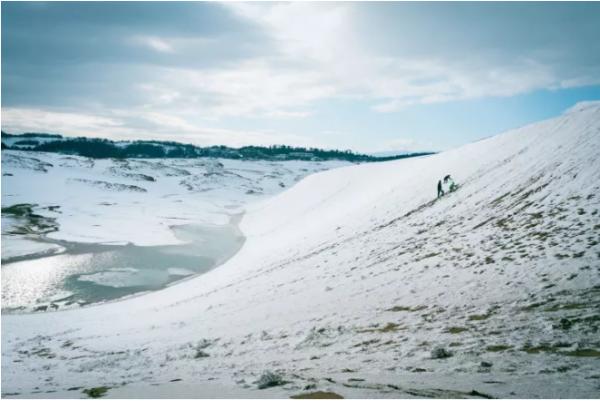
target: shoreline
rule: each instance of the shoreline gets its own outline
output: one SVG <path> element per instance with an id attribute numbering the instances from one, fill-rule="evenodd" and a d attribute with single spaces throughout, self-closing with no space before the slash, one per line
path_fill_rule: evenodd
<path id="1" fill-rule="evenodd" d="M 244 216 L 244 212 L 232 214 L 224 214 L 229 217 L 229 222 L 223 225 L 215 224 L 198 224 L 190 223 L 168 226 L 175 236 L 181 241 L 181 245 L 160 245 L 144 247 L 136 245 L 130 242 L 124 245 L 119 245 L 99 243 L 82 243 L 49 238 L 43 233 L 36 239 L 28 238 L 34 241 L 61 246 L 62 250 L 50 253 L 37 253 L 19 257 L 8 262 L 2 261 L 3 268 L 12 264 L 33 261 L 38 261 L 47 258 L 65 255 L 76 255 L 95 254 L 93 248 L 106 248 L 99 252 L 118 251 L 124 247 L 131 246 L 143 250 L 144 248 L 153 249 L 164 247 L 190 247 L 201 245 L 197 238 L 193 238 L 198 233 L 190 234 L 186 240 L 184 233 L 186 227 L 200 232 L 214 230 L 220 231 L 231 230 L 230 234 L 234 246 L 223 253 L 210 255 L 212 263 L 202 270 L 165 283 L 161 288 L 138 291 L 113 299 L 96 302 L 86 303 L 79 306 L 53 309 L 52 305 L 61 300 L 44 302 L 48 304 L 46 310 L 34 310 L 43 305 L 33 306 L 31 310 L 23 311 L 18 309 L 12 310 L 2 307 L 2 315 L 28 315 L 42 313 L 53 313 L 93 307 L 127 300 L 163 290 L 198 277 L 221 266 L 237 254 L 246 242 L 246 238 L 240 228 L 239 224 Z M 204 255 L 196 255 L 200 264 L 200 257 L 207 257 Z M 211 233 L 204 233 L 208 239 Z"/>

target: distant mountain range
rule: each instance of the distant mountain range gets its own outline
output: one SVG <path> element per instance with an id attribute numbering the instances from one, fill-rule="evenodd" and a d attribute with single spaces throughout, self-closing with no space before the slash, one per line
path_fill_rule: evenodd
<path id="1" fill-rule="evenodd" d="M 116 141 L 105 139 L 81 137 L 66 137 L 57 134 L 37 133 L 12 134 L 1 131 L 2 149 L 50 152 L 83 156 L 93 158 L 191 158 L 208 157 L 232 159 L 267 160 L 309 160 L 313 161 L 336 160 L 343 160 L 353 162 L 372 162 L 393 160 L 428 155 L 435 152 L 415 152 L 382 156 L 355 153 L 349 150 L 328 150 L 316 148 L 295 147 L 283 145 L 265 146 L 248 146 L 237 148 L 222 146 L 199 147 L 195 145 L 169 141 L 142 140 L 130 141 Z"/>

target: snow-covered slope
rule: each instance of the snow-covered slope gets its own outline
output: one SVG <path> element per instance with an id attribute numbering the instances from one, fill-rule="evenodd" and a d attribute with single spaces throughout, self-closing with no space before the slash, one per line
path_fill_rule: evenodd
<path id="1" fill-rule="evenodd" d="M 480 397 L 595 397 L 600 390 L 600 313 L 600 105 L 576 108 L 564 115 L 433 156 L 383 163 L 346 167 L 311 175 L 289 190 L 248 208 L 240 227 L 248 238 L 239 253 L 225 264 L 197 278 L 151 294 L 111 304 L 63 312 L 2 317 L 2 390 L 5 394 L 81 396 L 81 387 L 109 386 L 111 396 L 145 395 L 282 397 L 315 390 L 333 391 L 346 397 Z M 276 371 L 288 384 L 261 391 L 254 382 L 264 370 Z M 458 191 L 435 201 L 437 180 L 450 173 L 461 186 Z"/>

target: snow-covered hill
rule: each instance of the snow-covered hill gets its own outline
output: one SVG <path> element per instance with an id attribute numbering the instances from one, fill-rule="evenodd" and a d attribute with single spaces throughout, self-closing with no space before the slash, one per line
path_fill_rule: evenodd
<path id="1" fill-rule="evenodd" d="M 81 396 L 84 388 L 108 386 L 108 396 L 283 397 L 314 391 L 331 391 L 346 397 L 596 397 L 600 391 L 600 104 L 587 104 L 558 117 L 436 155 L 415 159 L 345 167 L 311 175 L 280 195 L 250 206 L 240 225 L 247 239 L 240 251 L 225 264 L 197 278 L 154 293 L 112 304 L 70 311 L 43 314 L 2 316 L 2 390 L 5 395 Z M 450 173 L 460 185 L 459 190 L 435 201 L 437 180 Z M 285 384 L 259 391 L 256 381 L 266 369 L 277 374 Z"/>
<path id="2" fill-rule="evenodd" d="M 170 244 L 180 242 L 168 227 L 187 222 L 210 224 L 226 224 L 231 214 L 238 213 L 246 204 L 272 195 L 293 185 L 308 174 L 350 164 L 342 161 L 311 162 L 297 161 L 274 162 L 268 161 L 244 161 L 208 158 L 182 159 L 96 159 L 52 153 L 5 150 L 2 154 L 2 207 L 25 203 L 35 205 L 33 212 L 55 220 L 60 229 L 48 235 L 53 238 L 86 242 L 119 243 L 131 242 L 140 245 Z M 15 247 L 2 246 L 2 259 L 13 255 Z M 3 214 L 3 226 L 10 225 Z"/>

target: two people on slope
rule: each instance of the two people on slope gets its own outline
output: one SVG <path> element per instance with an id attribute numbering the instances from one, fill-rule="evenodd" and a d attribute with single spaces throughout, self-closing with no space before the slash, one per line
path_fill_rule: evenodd
<path id="1" fill-rule="evenodd" d="M 443 183 L 442 180 L 438 180 L 437 191 L 437 197 L 439 198 L 442 196 L 447 192 L 451 192 L 455 191 L 458 187 L 455 183 L 454 181 L 448 173 L 443 179 Z"/>

